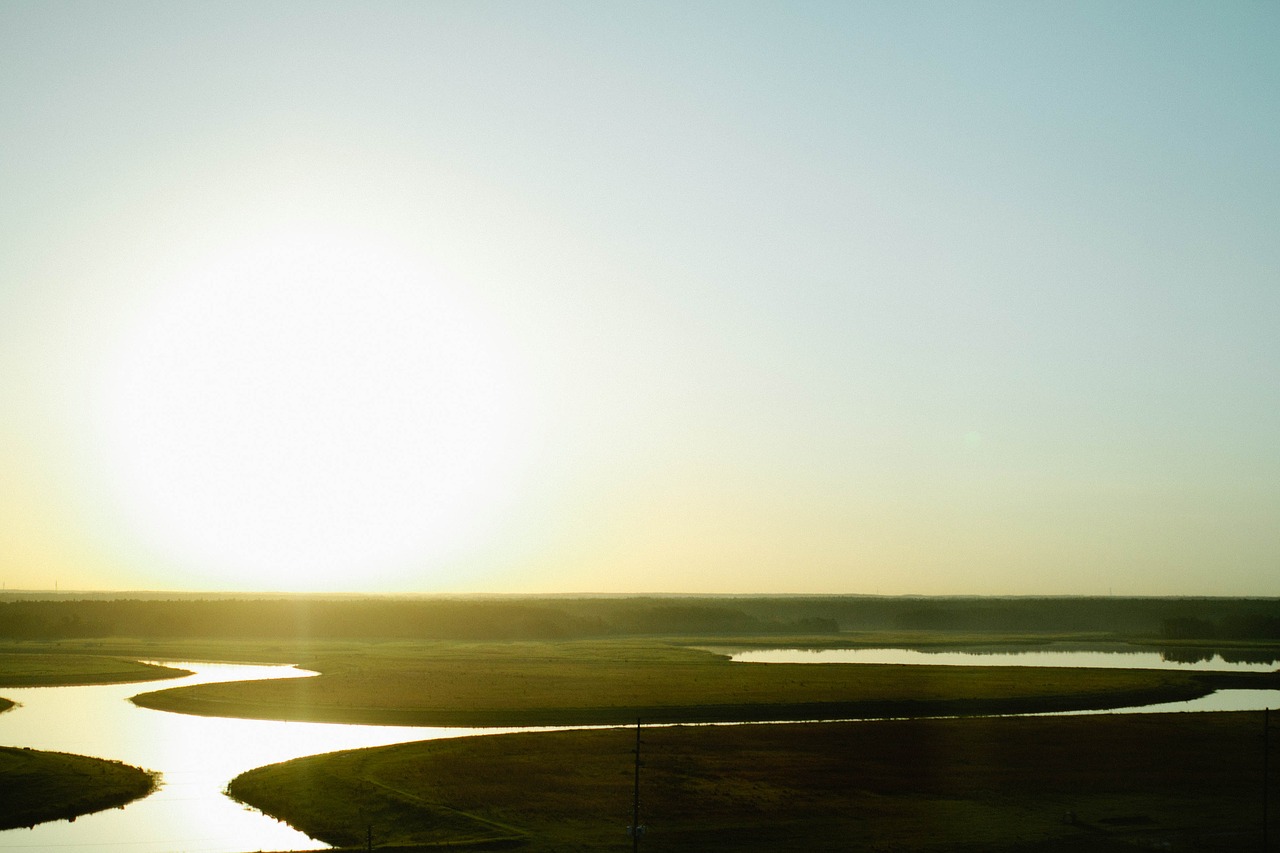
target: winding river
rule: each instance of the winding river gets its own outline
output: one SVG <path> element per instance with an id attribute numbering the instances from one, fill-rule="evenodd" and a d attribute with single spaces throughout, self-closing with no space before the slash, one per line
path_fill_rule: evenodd
<path id="1" fill-rule="evenodd" d="M 323 724 L 190 716 L 137 707 L 127 699 L 141 692 L 210 682 L 308 676 L 315 674 L 288 666 L 261 666 L 167 661 L 163 664 L 194 672 L 191 676 L 159 682 L 70 687 L 4 688 L 0 694 L 20 705 L 0 715 L 1 744 L 115 759 L 163 774 L 158 791 L 125 807 L 22 829 L 0 831 L 0 850 L 61 851 L 81 853 L 235 853 L 324 849 L 328 847 L 291 827 L 227 798 L 222 792 L 233 777 L 253 767 L 328 751 L 498 731 L 494 729 L 471 729 Z"/>
<path id="2" fill-rule="evenodd" d="M 230 853 L 324 849 L 328 846 L 223 795 L 226 784 L 235 776 L 251 768 L 316 753 L 446 737 L 495 733 L 512 729 L 440 728 L 348 725 L 190 716 L 137 707 L 128 698 L 150 690 L 222 681 L 304 677 L 315 674 L 289 666 L 164 662 L 194 674 L 169 681 L 74 687 L 4 688 L 0 694 L 20 705 L 0 715 L 0 744 L 80 754 L 118 760 L 163 774 L 158 791 L 122 808 L 24 829 L 0 831 L 0 850 L 63 851 L 78 853 Z M 1151 667 L 1265 671 L 1276 668 L 1274 663 L 1230 663 L 1217 659 L 1181 662 L 1160 659 L 1159 653 L 1049 652 L 1022 654 L 926 653 L 900 649 L 827 650 L 823 652 L 780 650 L 735 653 L 736 660 L 987 665 Z M 1224 690 L 1198 700 L 1114 711 L 1259 710 L 1280 705 L 1280 692 L 1269 690 Z"/>

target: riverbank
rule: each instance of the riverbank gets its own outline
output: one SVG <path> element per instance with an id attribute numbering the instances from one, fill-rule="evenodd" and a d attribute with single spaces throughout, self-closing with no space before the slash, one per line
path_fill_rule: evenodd
<path id="1" fill-rule="evenodd" d="M 1151 670 L 863 665 L 748 664 L 703 650 L 651 641 L 626 641 L 478 644 L 433 643 L 375 646 L 318 654 L 306 663 L 321 675 L 307 679 L 209 684 L 145 693 L 133 698 L 142 707 L 199 715 L 384 725 L 470 726 L 565 726 L 621 724 L 639 717 L 655 722 L 738 722 L 1015 713 L 1113 708 L 1197 698 L 1222 685 L 1216 675 Z M 1233 685 L 1280 686 L 1274 676 L 1255 679 L 1232 678 Z"/>
<path id="2" fill-rule="evenodd" d="M 147 795 L 156 787 L 157 779 L 145 770 L 118 762 L 82 756 L 12 747 L 0 747 L 0 779 L 3 783 L 4 796 L 0 797 L 0 830 L 31 826 L 51 820 L 73 820 L 79 816 L 120 806 Z"/>
<path id="3" fill-rule="evenodd" d="M 52 820 L 72 820 L 83 815 L 123 805 L 152 793 L 157 779 L 145 770 L 118 762 L 70 754 L 0 746 L 0 830 L 32 826 Z M 98 655 L 18 652 L 0 654 L 0 687 L 64 686 L 152 681 L 183 676 L 184 671 Z M 13 701 L 0 697 L 0 714 L 14 707 Z"/>
<path id="4" fill-rule="evenodd" d="M 642 848 L 651 851 L 901 851 L 1098 851 L 1147 849 L 1256 850 L 1261 834 L 1262 713 L 1221 713 L 717 726 L 646 727 L 641 734 L 640 821 L 648 827 Z M 489 849 L 517 842 L 528 852 L 620 850 L 632 813 L 634 728 L 461 738 L 318 756 L 251 771 L 231 782 L 231 794 L 333 845 L 363 845 L 370 825 L 378 849 L 434 844 Z"/>
<path id="5" fill-rule="evenodd" d="M 41 650 L 37 651 L 0 651 L 0 687 L 68 686 L 152 681 L 182 677 L 189 672 L 110 655 Z"/>
<path id="6" fill-rule="evenodd" d="M 91 654 L 40 651 L 36 652 L 0 652 L 0 687 L 20 688 L 46 686 L 69 686 L 154 681 L 179 677 L 188 674 L 184 671 L 123 658 Z M 15 703 L 0 696 L 0 713 L 12 708 Z"/>

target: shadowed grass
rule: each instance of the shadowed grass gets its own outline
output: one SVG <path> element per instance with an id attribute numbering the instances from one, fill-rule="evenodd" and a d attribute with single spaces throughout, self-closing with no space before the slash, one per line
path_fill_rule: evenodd
<path id="1" fill-rule="evenodd" d="M 118 762 L 68 754 L 0 746 L 0 789 L 5 793 L 0 799 L 0 829 L 27 827 L 53 820 L 66 819 L 123 805 L 148 794 L 155 788 L 156 780 L 152 773 Z"/>
<path id="2" fill-rule="evenodd" d="M 475 644 L 441 643 L 376 646 L 319 654 L 305 665 L 323 673 L 317 678 L 201 685 L 143 694 L 134 700 L 145 707 L 196 714 L 382 724 L 501 726 L 615 724 L 641 717 L 656 722 L 760 721 L 1018 712 L 1104 708 L 1192 698 L 1210 692 L 1214 680 L 1204 675 L 1167 671 L 1052 668 L 769 664 L 736 663 L 712 652 L 649 641 Z"/>
<path id="3" fill-rule="evenodd" d="M 1261 834 L 1261 714 L 1131 715 L 645 728 L 641 793 L 645 851 L 898 851 L 902 853 L 957 851 L 1258 850 Z M 232 782 L 230 793 L 334 845 L 362 845 L 369 824 L 380 846 L 481 845 L 519 839 L 529 853 L 619 850 L 630 846 L 624 831 L 631 818 L 633 730 L 613 729 L 461 738 L 317 756 L 250 771 Z"/>
<path id="4" fill-rule="evenodd" d="M 121 805 L 149 794 L 156 783 L 151 773 L 117 762 L 67 754 L 0 746 L 0 829 L 25 827 L 52 820 L 67 819 Z M 53 686 L 139 682 L 182 676 L 183 671 L 98 655 L 23 652 L 0 654 L 0 685 L 11 687 Z M 13 707 L 12 701 L 0 698 L 0 712 Z"/>

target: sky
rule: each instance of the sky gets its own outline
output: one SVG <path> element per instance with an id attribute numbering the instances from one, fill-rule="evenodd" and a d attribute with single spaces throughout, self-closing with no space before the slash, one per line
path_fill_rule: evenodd
<path id="1" fill-rule="evenodd" d="M 371 2 L 0 2 L 0 579 L 6 589 L 125 590 L 1280 596 L 1280 6 L 1270 2 Z"/>

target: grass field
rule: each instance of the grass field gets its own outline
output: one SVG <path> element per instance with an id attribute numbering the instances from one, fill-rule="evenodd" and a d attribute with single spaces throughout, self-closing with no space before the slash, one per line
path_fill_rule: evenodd
<path id="1" fill-rule="evenodd" d="M 1222 713 L 963 719 L 767 725 L 654 727 L 643 730 L 640 819 L 648 828 L 640 848 L 649 851 L 895 851 L 909 853 L 952 851 L 1260 850 L 1262 813 L 1262 714 Z M 620 850 L 630 847 L 625 829 L 632 819 L 634 731 L 626 728 L 463 738 L 317 756 L 251 771 L 233 781 L 230 793 L 334 845 L 362 846 L 369 826 L 380 846 L 446 845 L 450 850 L 518 843 L 531 853 Z"/>
<path id="2" fill-rule="evenodd" d="M 151 792 L 156 781 L 147 771 L 117 762 L 68 754 L 0 746 L 0 781 L 4 794 L 0 799 L 0 829 L 26 827 L 52 820 L 66 819 L 126 804 Z"/>
<path id="3" fill-rule="evenodd" d="M 643 821 L 650 826 L 642 850 L 876 851 L 906 853 L 1167 849 L 1256 850 L 1260 803 L 1260 715 L 1197 714 L 1014 719 L 991 718 L 770 725 L 646 727 L 644 734 Z M 1104 708 L 1198 696 L 1219 685 L 1276 687 L 1276 674 L 1210 676 L 1170 671 L 861 665 L 745 664 L 680 641 L 649 638 L 567 642 L 448 642 L 263 644 L 247 642 L 140 643 L 124 640 L 47 653 L 60 659 L 40 665 L 39 655 L 0 654 L 0 678 L 135 680 L 144 669 L 127 658 L 293 661 L 322 673 L 316 678 L 206 685 L 145 693 L 138 704 L 186 713 L 367 723 L 441 725 L 585 725 L 629 723 L 795 720 Z M 316 757 L 252 771 L 234 782 L 234 795 L 331 843 L 362 848 L 371 825 L 378 849 L 485 849 L 517 845 L 534 853 L 628 849 L 633 731 L 615 729 L 471 738 Z"/>
<path id="4" fill-rule="evenodd" d="M 151 665 L 132 660 L 97 654 L 54 652 L 0 652 L 0 687 L 24 687 L 97 684 L 149 681 L 177 677 L 187 673 L 169 668 Z"/>
<path id="5" fill-rule="evenodd" d="M 323 673 L 317 678 L 202 685 L 143 694 L 134 701 L 146 707 L 196 714 L 383 724 L 502 726 L 618 724 L 640 717 L 656 722 L 757 721 L 1015 712 L 1113 707 L 1196 697 L 1212 689 L 1204 676 L 1180 672 L 1130 670 L 737 663 L 707 651 L 656 642 L 619 640 L 598 642 L 465 644 L 461 643 L 382 644 L 316 654 L 306 665 Z"/>

